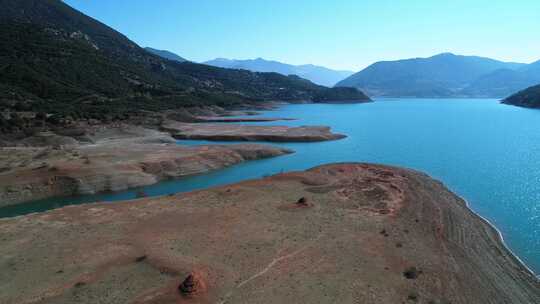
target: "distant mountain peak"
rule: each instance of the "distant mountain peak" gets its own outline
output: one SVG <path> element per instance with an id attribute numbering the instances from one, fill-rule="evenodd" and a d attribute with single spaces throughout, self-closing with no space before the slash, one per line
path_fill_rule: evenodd
<path id="1" fill-rule="evenodd" d="M 149 47 L 145 47 L 145 50 L 153 54 L 161 57 L 166 59 L 181 62 L 186 62 L 187 60 L 180 56 L 170 51 L 166 50 L 162 50 L 156 49 Z"/>
<path id="2" fill-rule="evenodd" d="M 450 52 L 444 52 L 439 54 L 438 54 L 431 57 L 431 58 L 440 57 L 456 57 L 460 56 Z"/>
<path id="3" fill-rule="evenodd" d="M 371 96 L 404 97 L 502 97 L 518 88 L 524 88 L 530 85 L 530 81 L 536 78 L 535 69 L 526 69 L 529 75 L 523 76 L 516 72 L 526 68 L 525 64 L 505 62 L 483 57 L 458 55 L 449 52 L 445 52 L 426 58 L 417 58 L 378 62 L 338 83 L 336 86 L 351 86 L 362 90 Z"/>
<path id="4" fill-rule="evenodd" d="M 324 67 L 311 64 L 297 65 L 286 64 L 278 61 L 268 60 L 260 57 L 253 59 L 239 60 L 233 59 L 217 58 L 203 63 L 206 64 L 226 68 L 243 69 L 258 72 L 275 72 L 284 75 L 295 75 L 309 80 L 314 83 L 321 85 L 332 87 L 339 81 L 353 74 L 353 71 L 342 71 L 334 70 Z"/>

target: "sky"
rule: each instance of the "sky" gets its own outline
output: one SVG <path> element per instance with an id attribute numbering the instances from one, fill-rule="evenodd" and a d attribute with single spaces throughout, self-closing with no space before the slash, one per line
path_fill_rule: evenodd
<path id="1" fill-rule="evenodd" d="M 139 45 L 169 50 L 191 61 L 200 62 L 216 58 L 252 59 L 260 57 L 292 64 L 314 64 L 336 69 L 359 70 L 377 61 L 431 56 L 443 52 L 490 57 L 501 60 L 529 63 L 540 59 L 540 0 L 327 0 L 113 0 L 64 0 L 71 6 L 121 32 Z"/>

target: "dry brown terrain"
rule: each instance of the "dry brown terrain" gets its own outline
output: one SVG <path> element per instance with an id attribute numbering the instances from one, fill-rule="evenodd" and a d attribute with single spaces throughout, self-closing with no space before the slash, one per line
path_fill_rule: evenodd
<path id="1" fill-rule="evenodd" d="M 120 190 L 152 184 L 162 179 L 173 178 L 202 173 L 226 167 L 243 161 L 277 156 L 293 152 L 286 149 L 262 145 L 244 145 L 189 147 L 176 145 L 176 140 L 168 133 L 124 123 L 105 124 L 89 121 L 74 124 L 68 128 L 40 132 L 28 137 L 10 142 L 4 142 L 0 150 L 0 207 L 28 201 L 58 196 L 67 196 Z M 302 127 L 248 126 L 229 124 L 185 123 L 167 119 L 163 129 L 178 138 L 221 140 L 310 141 L 319 141 L 343 138 L 344 135 L 331 133 L 329 127 Z M 155 124 L 160 124 L 164 116 L 180 116 L 191 119 L 228 122 L 239 121 L 270 121 L 283 118 L 239 118 L 221 117 L 233 114 L 247 114 L 242 112 L 232 112 L 217 108 L 193 110 L 189 112 L 167 112 L 152 118 Z"/>
<path id="2" fill-rule="evenodd" d="M 81 144 L 72 138 L 69 142 L 62 137 L 51 134 L 30 139 L 33 144 L 42 143 L 43 147 L 16 147 L 0 148 L 0 207 L 27 201 L 52 197 L 95 193 L 107 191 L 116 191 L 153 184 L 160 180 L 204 173 L 233 165 L 244 161 L 277 156 L 293 152 L 286 149 L 258 144 L 195 146 L 185 146 L 177 145 L 174 139 L 163 133 L 152 130 L 128 126 L 124 128 L 106 128 L 85 137 L 89 143 Z M 68 143 L 67 145 L 53 148 L 50 143 Z"/>
<path id="3" fill-rule="evenodd" d="M 278 126 L 262 126 L 233 124 L 189 123 L 184 123 L 173 121 L 167 121 L 162 126 L 163 130 L 169 132 L 174 138 L 181 139 L 228 141 L 259 141 L 282 142 L 309 142 L 335 140 L 347 137 L 341 134 L 332 133 L 329 127 L 323 126 L 302 126 L 298 127 Z"/>
<path id="4" fill-rule="evenodd" d="M 305 172 L 294 172 L 228 186 L 172 196 L 115 203 L 72 206 L 44 213 L 0 220 L 0 303 L 342 303 L 482 303 L 540 303 L 540 284 L 506 249 L 494 229 L 469 210 L 461 199 L 450 192 L 440 183 L 421 173 L 403 169 L 363 164 L 337 164 L 319 167 Z"/>
<path id="5" fill-rule="evenodd" d="M 257 117 L 230 117 L 208 116 L 198 116 L 195 118 L 199 120 L 199 122 L 214 123 L 218 122 L 223 123 L 227 123 L 227 122 L 231 123 L 236 122 L 266 122 L 281 121 L 285 121 L 296 120 L 292 118 L 279 118 Z"/>

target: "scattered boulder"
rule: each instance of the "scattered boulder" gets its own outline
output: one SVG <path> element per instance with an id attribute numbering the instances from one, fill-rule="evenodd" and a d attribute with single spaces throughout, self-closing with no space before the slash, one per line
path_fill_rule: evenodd
<path id="1" fill-rule="evenodd" d="M 135 260 L 137 263 L 145 261 L 147 258 L 147 256 L 145 255 L 144 255 L 137 257 Z"/>
<path id="2" fill-rule="evenodd" d="M 192 274 L 190 274 L 183 282 L 179 287 L 179 290 L 184 294 L 191 294 L 195 292 L 196 288 L 194 278 Z"/>
<path id="3" fill-rule="evenodd" d="M 298 206 L 305 207 L 309 206 L 307 198 L 303 197 L 302 197 L 297 201 L 296 205 L 297 204 Z"/>
<path id="4" fill-rule="evenodd" d="M 201 275 L 195 272 L 193 272 L 189 274 L 179 286 L 178 289 L 181 294 L 185 296 L 194 296 L 203 293 L 206 289 L 204 281 Z"/>
<path id="5" fill-rule="evenodd" d="M 413 292 L 409 293 L 407 300 L 408 299 L 410 301 L 417 302 L 419 297 L 418 293 L 414 292 Z"/>
<path id="6" fill-rule="evenodd" d="M 417 269 L 417 268 L 413 266 L 406 269 L 403 273 L 404 277 L 408 279 L 414 279 L 418 278 L 419 274 L 420 274 L 423 272 Z"/>

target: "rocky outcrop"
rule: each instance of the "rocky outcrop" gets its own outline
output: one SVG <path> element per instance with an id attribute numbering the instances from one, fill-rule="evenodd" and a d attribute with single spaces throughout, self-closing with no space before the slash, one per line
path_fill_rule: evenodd
<path id="1" fill-rule="evenodd" d="M 244 161 L 272 157 L 292 152 L 288 150 L 275 147 L 253 144 L 222 146 L 182 146 L 174 144 L 158 144 L 147 138 L 138 139 L 130 138 L 126 140 L 104 140 L 98 144 L 72 147 L 68 149 L 34 148 L 5 148 L 0 150 L 0 164 L 4 164 L 0 173 L 0 207 L 27 201 L 58 196 L 67 196 L 85 194 L 91 194 L 108 191 L 116 191 L 153 184 L 161 180 L 203 173 L 233 165 Z"/>
<path id="2" fill-rule="evenodd" d="M 224 141 L 259 141 L 282 142 L 310 142 L 334 140 L 345 138 L 347 136 L 340 134 L 332 133 L 329 127 L 323 126 L 302 126 L 298 127 L 278 126 L 262 126 L 248 125 L 226 124 L 213 124 L 203 123 L 199 124 L 183 123 L 168 121 L 162 125 L 162 129 L 170 133 L 174 138 L 181 139 Z"/>
<path id="3" fill-rule="evenodd" d="M 206 292 L 206 284 L 202 274 L 198 272 L 191 272 L 178 287 L 179 292 L 184 296 L 189 297 L 196 297 L 201 295 Z"/>
<path id="4" fill-rule="evenodd" d="M 538 281 L 503 245 L 497 231 L 468 209 L 464 201 L 450 192 L 440 183 L 419 172 L 391 167 L 362 164 L 337 164 L 318 167 L 304 172 L 293 172 L 211 189 L 156 198 L 115 203 L 71 206 L 43 213 L 0 220 L 0 303 L 111 303 L 442 303 L 465 304 L 540 303 L 540 286 Z M 295 208 L 297 204 L 311 206 Z"/>

